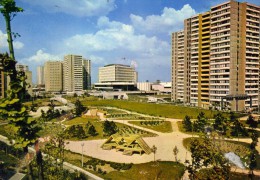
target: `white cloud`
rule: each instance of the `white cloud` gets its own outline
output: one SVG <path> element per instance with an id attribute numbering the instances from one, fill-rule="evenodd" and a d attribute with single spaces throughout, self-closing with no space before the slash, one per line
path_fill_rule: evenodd
<path id="1" fill-rule="evenodd" d="M 105 28 L 98 31 L 94 34 L 78 34 L 69 38 L 65 40 L 65 45 L 71 50 L 80 50 L 80 48 L 82 52 L 88 51 L 89 52 L 98 52 L 103 51 L 117 53 L 117 51 L 125 51 L 138 53 L 141 55 L 147 55 L 152 53 L 155 54 L 160 54 L 161 52 L 165 52 L 165 49 L 170 49 L 170 46 L 168 42 L 162 41 L 155 36 L 151 37 L 147 37 L 146 35 L 142 35 L 136 34 L 134 28 L 130 25 L 124 24 L 119 22 L 111 21 L 106 17 L 101 17 L 98 21 L 98 26 Z"/>
<path id="2" fill-rule="evenodd" d="M 4 34 L 0 29 L 0 49 L 4 48 L 5 50 L 8 46 L 7 39 L 7 34 Z M 15 49 L 21 49 L 25 46 L 24 45 L 22 42 L 18 41 L 13 41 L 14 50 Z"/>
<path id="3" fill-rule="evenodd" d="M 42 7 L 48 11 L 46 12 L 62 12 L 68 14 L 82 17 L 85 16 L 98 16 L 105 15 L 112 11 L 116 8 L 115 4 L 115 0 L 108 0 L 110 1 L 104 0 L 43 0 L 45 1 L 39 0 L 22 0 L 24 1 L 30 4 L 31 4 Z"/>
<path id="4" fill-rule="evenodd" d="M 186 19 L 196 14 L 195 10 L 188 4 L 185 4 L 182 9 L 178 10 L 177 10 L 173 8 L 169 8 L 165 7 L 161 15 L 151 15 L 144 18 L 140 16 L 132 14 L 130 16 L 132 22 L 134 27 L 140 31 L 143 32 L 162 33 L 166 33 L 170 34 L 171 32 L 179 30 L 183 27 L 184 19 Z"/>
<path id="5" fill-rule="evenodd" d="M 45 52 L 41 49 L 37 51 L 35 55 L 33 55 L 30 57 L 22 60 L 24 61 L 38 63 L 44 63 L 45 61 L 52 60 L 61 60 L 61 56 L 55 55 L 50 54 Z"/>

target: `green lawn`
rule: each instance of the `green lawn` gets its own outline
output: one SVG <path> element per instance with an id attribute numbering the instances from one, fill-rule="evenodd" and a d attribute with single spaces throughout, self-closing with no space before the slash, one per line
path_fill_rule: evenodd
<path id="1" fill-rule="evenodd" d="M 117 170 L 113 168 L 112 164 L 117 164 L 117 168 L 120 163 L 115 163 L 107 161 L 99 160 L 91 157 L 85 156 L 83 156 L 84 166 L 84 168 L 92 173 L 97 175 L 107 180 L 109 179 L 114 180 L 134 180 L 138 179 L 143 180 L 154 180 L 157 176 L 157 179 L 161 179 L 166 180 L 170 179 L 172 180 L 177 179 L 181 179 L 185 169 L 184 165 L 179 163 L 173 162 L 168 162 L 164 161 L 158 162 L 152 162 L 140 164 L 133 164 L 131 168 L 128 170 Z M 65 153 L 65 161 L 66 161 L 75 165 L 79 167 L 81 167 L 81 154 L 71 152 L 66 150 Z M 86 162 L 91 160 L 95 163 L 90 163 L 93 164 L 91 165 L 96 164 L 96 170 L 92 169 L 94 168 L 89 169 L 85 164 Z M 102 172 L 105 171 L 107 172 L 105 174 L 101 173 L 98 173 L 98 169 L 102 169 Z"/>
<path id="2" fill-rule="evenodd" d="M 82 103 L 86 106 L 108 106 L 115 107 L 145 114 L 156 116 L 166 117 L 173 118 L 182 119 L 187 115 L 188 115 L 193 118 L 196 118 L 199 113 L 199 112 L 203 111 L 207 117 L 211 118 L 216 112 L 214 111 L 207 110 L 195 108 L 180 106 L 165 104 L 154 104 L 138 102 L 134 102 L 118 100 L 83 100 Z"/>
<path id="3" fill-rule="evenodd" d="M 95 117 L 76 117 L 76 118 L 69 120 L 68 120 L 62 123 L 65 125 L 72 125 L 85 124 L 90 121 L 92 122 L 99 121 L 99 119 Z"/>
<path id="4" fill-rule="evenodd" d="M 178 163 L 174 162 L 167 162 L 161 161 L 163 162 L 152 162 L 140 164 L 134 164 L 131 169 L 127 170 L 123 172 L 114 171 L 109 173 L 105 175 L 105 179 L 118 180 L 152 180 L 156 179 L 169 180 L 177 180 L 181 179 L 181 178 L 184 173 L 185 168 L 183 164 Z"/>
<path id="5" fill-rule="evenodd" d="M 75 125 L 82 125 L 83 127 L 84 128 L 87 123 L 90 122 L 95 128 L 97 132 L 97 135 L 95 136 L 89 136 L 85 138 L 85 140 L 89 140 L 104 139 L 108 138 L 107 136 L 103 136 L 103 125 L 104 121 L 101 121 L 96 118 L 77 117 L 73 119 L 65 122 L 64 121 L 64 125 L 70 125 L 68 126 Z M 116 123 L 120 133 L 136 134 L 140 134 L 141 136 L 148 137 L 155 136 L 155 134 L 151 133 L 132 127 L 130 127 L 124 124 L 120 123 Z M 74 138 L 70 138 L 70 140 L 81 140 L 83 139 Z"/>
<path id="6" fill-rule="evenodd" d="M 169 133 L 173 131 L 172 128 L 171 122 L 167 121 L 164 121 L 162 122 L 158 125 L 145 125 L 140 123 L 142 122 L 138 121 L 129 121 L 129 123 L 142 127 L 146 128 L 160 132 L 165 133 Z"/>

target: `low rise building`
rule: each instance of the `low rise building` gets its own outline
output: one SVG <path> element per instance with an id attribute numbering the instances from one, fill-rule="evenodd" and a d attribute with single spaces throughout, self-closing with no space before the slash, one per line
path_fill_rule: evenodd
<path id="1" fill-rule="evenodd" d="M 110 64 L 103 67 L 100 67 L 99 70 L 98 79 L 99 79 L 98 83 L 95 83 L 94 87 L 99 90 L 114 91 L 132 91 L 137 90 L 137 73 L 133 67 L 127 65 L 117 64 Z"/>

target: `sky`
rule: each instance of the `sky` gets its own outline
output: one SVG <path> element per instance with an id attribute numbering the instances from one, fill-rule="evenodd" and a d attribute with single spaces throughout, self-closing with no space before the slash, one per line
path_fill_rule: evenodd
<path id="1" fill-rule="evenodd" d="M 18 63 L 28 65 L 33 74 L 33 82 L 36 83 L 36 72 L 37 66 L 43 66 L 45 61 L 52 60 L 58 60 L 62 61 L 64 56 L 68 54 L 72 54 L 81 55 L 85 58 L 91 60 L 92 68 L 92 82 L 95 83 L 98 79 L 98 68 L 108 64 L 119 64 L 134 65 L 138 74 L 138 81 L 142 82 L 147 80 L 153 82 L 157 80 L 166 81 L 171 81 L 171 33 L 183 29 L 183 20 L 196 14 L 207 11 L 213 6 L 228 0 L 16 0 L 16 4 L 24 9 L 24 12 L 18 14 L 11 20 L 12 30 L 15 33 L 19 33 L 20 37 L 16 37 L 14 41 L 15 56 Z M 0 13 L 0 53 L 8 51 L 7 47 L 5 24 L 3 16 Z M 248 0 L 249 3 L 260 5 L 260 0 Z"/>

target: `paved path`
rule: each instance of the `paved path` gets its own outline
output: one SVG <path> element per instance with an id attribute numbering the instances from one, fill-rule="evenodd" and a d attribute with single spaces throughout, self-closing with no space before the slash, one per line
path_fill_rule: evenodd
<path id="1" fill-rule="evenodd" d="M 177 157 L 183 164 L 186 160 L 190 160 L 191 156 L 190 152 L 185 149 L 182 142 L 184 138 L 192 137 L 193 136 L 183 133 L 179 132 L 177 125 L 177 121 L 180 119 L 171 119 L 167 118 L 166 121 L 171 121 L 173 132 L 169 133 L 163 133 L 146 128 L 134 125 L 127 122 L 135 120 L 122 120 L 108 119 L 106 120 L 110 120 L 143 130 L 159 135 L 155 137 L 144 137 L 145 142 L 151 147 L 154 145 L 157 147 L 157 151 L 155 157 L 157 160 L 168 161 L 174 161 L 173 149 L 176 145 L 179 150 Z M 100 147 L 106 140 L 91 140 L 89 141 L 70 141 L 66 148 L 74 152 L 82 153 L 81 143 L 85 143 L 83 154 L 90 156 L 108 161 L 111 161 L 123 163 L 141 163 L 153 161 L 154 159 L 154 154 L 151 153 L 150 155 L 145 154 L 141 155 L 137 154 L 130 156 L 123 155 L 122 152 L 118 152 L 115 150 L 104 150 Z M 146 116 L 142 114 L 138 113 L 131 112 L 126 110 L 122 110 L 128 113 L 137 114 L 142 116 Z M 106 118 L 102 118 L 103 122 Z M 117 108 L 110 108 L 113 109 L 119 109 Z M 142 121 L 141 119 L 136 121 Z M 148 117 L 154 117 L 152 116 L 147 116 Z M 160 119 L 165 119 L 164 117 Z"/>
<path id="2" fill-rule="evenodd" d="M 187 160 L 191 160 L 191 153 L 185 149 L 182 143 L 183 139 L 187 138 L 192 137 L 192 135 L 186 134 L 179 131 L 177 123 L 180 119 L 162 118 L 159 119 L 164 119 L 171 122 L 172 126 L 173 132 L 169 133 L 163 133 L 142 127 L 134 125 L 128 122 L 133 120 L 124 120 L 106 119 L 121 123 L 153 133 L 159 135 L 155 137 L 149 137 L 143 138 L 147 144 L 151 147 L 154 145 L 157 147 L 157 151 L 155 155 L 156 160 L 169 161 L 174 161 L 173 149 L 176 145 L 179 150 L 179 154 L 178 152 L 177 158 L 183 163 Z M 93 140 L 89 141 L 82 141 L 78 142 L 72 141 L 67 145 L 67 148 L 75 152 L 81 153 L 82 151 L 81 147 L 81 143 L 85 143 L 83 154 L 91 156 L 100 159 L 117 162 L 124 163 L 142 163 L 146 162 L 153 161 L 153 154 L 147 155 L 145 154 L 141 155 L 135 154 L 131 156 L 127 156 L 122 154 L 122 152 L 116 152 L 116 150 L 103 150 L 101 147 L 105 140 Z M 232 168 L 232 171 L 234 171 L 248 174 L 248 170 L 244 170 L 237 168 Z M 243 142 L 251 143 L 251 138 L 243 138 L 238 141 Z M 152 116 L 140 114 L 141 113 L 136 113 L 125 110 L 122 110 L 128 113 L 142 115 L 140 116 L 152 117 Z M 257 149 L 260 153 L 260 143 L 258 143 Z M 183 178 L 188 179 L 187 171 Z M 260 175 L 260 171 L 254 171 L 255 174 Z M 237 137 L 232 139 L 225 139 L 230 140 L 237 141 Z M 106 120 L 104 117 L 100 120 Z M 134 120 L 136 121 L 143 121 L 141 120 Z M 110 108 L 113 109 L 119 109 L 117 108 Z"/>

